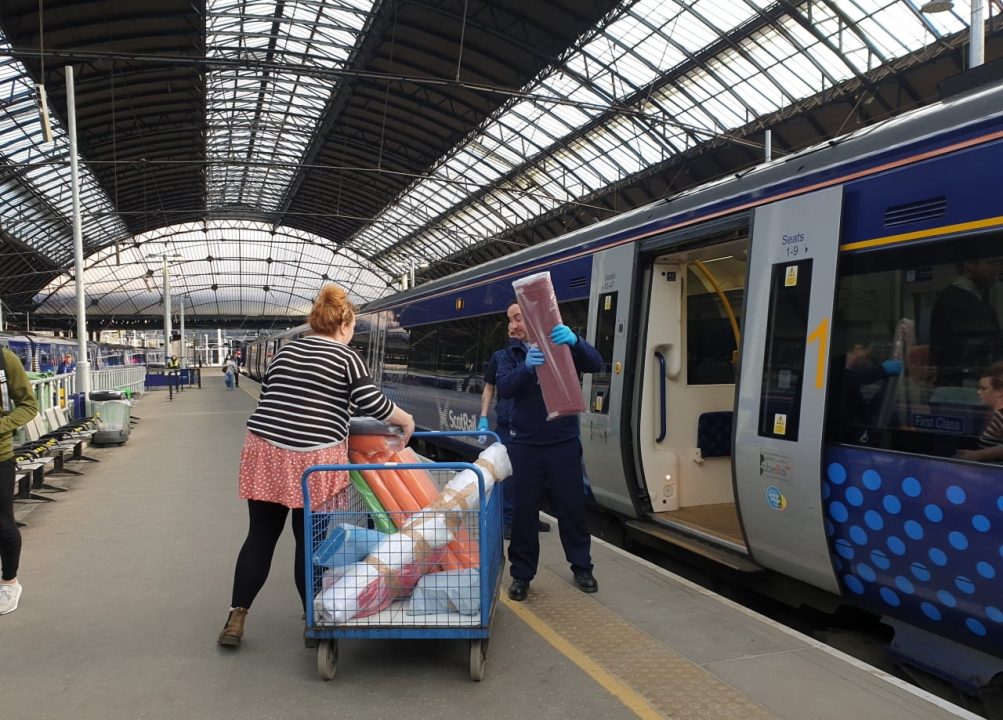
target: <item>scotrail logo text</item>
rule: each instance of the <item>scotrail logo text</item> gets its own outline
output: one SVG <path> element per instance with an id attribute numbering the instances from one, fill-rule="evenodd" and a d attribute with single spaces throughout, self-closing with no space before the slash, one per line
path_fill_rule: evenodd
<path id="1" fill-rule="evenodd" d="M 458 412 L 453 412 L 450 408 L 448 401 L 444 403 L 437 399 L 436 403 L 439 419 L 439 428 L 442 430 L 477 430 L 477 425 L 478 417 L 470 413 Z"/>

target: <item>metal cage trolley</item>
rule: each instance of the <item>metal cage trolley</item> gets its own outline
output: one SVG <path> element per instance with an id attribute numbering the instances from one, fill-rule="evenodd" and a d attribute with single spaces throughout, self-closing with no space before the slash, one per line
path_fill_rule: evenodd
<path id="1" fill-rule="evenodd" d="M 476 464 L 464 462 L 375 462 L 312 466 L 301 477 L 304 504 L 305 570 L 307 597 L 305 637 L 318 640 L 317 669 L 322 679 L 331 680 L 336 674 L 339 639 L 468 639 L 470 679 L 481 681 L 503 565 L 501 487 L 486 494 L 484 473 Z M 315 511 L 311 509 L 309 478 L 313 473 L 347 470 L 352 481 L 333 507 Z M 475 474 L 477 492 L 460 497 L 447 485 L 464 470 Z M 467 436 L 499 438 L 491 431 L 462 431 L 454 432 L 415 432 L 412 437 Z"/>

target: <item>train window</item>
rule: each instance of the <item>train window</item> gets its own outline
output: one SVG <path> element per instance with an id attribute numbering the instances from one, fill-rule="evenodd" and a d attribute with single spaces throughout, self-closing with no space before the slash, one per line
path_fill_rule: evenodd
<path id="1" fill-rule="evenodd" d="M 686 328 L 687 384 L 692 385 L 735 384 L 738 355 L 737 327 L 740 323 L 744 298 L 745 262 L 733 255 L 700 262 L 691 262 L 687 269 L 686 294 Z"/>
<path id="2" fill-rule="evenodd" d="M 438 334 L 437 327 L 433 325 L 422 325 L 410 329 L 410 349 L 408 367 L 408 374 L 413 382 L 420 384 L 434 384 L 432 380 L 434 376 L 438 341 Z"/>
<path id="3" fill-rule="evenodd" d="M 760 408 L 759 431 L 760 436 L 796 441 L 798 437 L 810 294 L 813 261 L 808 259 L 793 263 L 779 263 L 772 267 L 771 288 Z"/>
<path id="4" fill-rule="evenodd" d="M 612 377 L 612 364 L 616 327 L 618 292 L 600 293 L 596 315 L 596 330 L 594 346 L 603 360 L 602 370 L 592 375 L 592 395 L 590 406 L 592 412 L 604 414 L 609 412 L 609 390 Z"/>
<path id="5" fill-rule="evenodd" d="M 993 393 L 979 388 L 992 385 L 993 366 L 1003 360 L 1003 257 L 988 251 L 1003 246 L 1003 232 L 989 235 L 949 239 L 860 254 L 848 254 L 842 259 L 835 304 L 826 436 L 830 441 L 932 455 L 990 459 L 975 450 L 991 441 L 985 434 L 993 410 Z"/>

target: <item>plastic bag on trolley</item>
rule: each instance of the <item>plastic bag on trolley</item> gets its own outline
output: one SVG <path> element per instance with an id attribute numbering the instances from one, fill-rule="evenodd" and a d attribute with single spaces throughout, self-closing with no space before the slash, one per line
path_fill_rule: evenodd
<path id="1" fill-rule="evenodd" d="M 586 408 L 571 351 L 566 345 L 557 345 L 549 340 L 554 326 L 563 323 L 549 273 L 545 271 L 512 282 L 529 341 L 544 352 L 547 361 L 536 369 L 536 371 L 547 412 L 547 420 L 583 412 Z"/>
<path id="2" fill-rule="evenodd" d="M 314 598 L 315 616 L 320 623 L 343 623 L 354 618 L 370 615 L 386 608 L 395 600 L 408 598 L 422 575 L 437 569 L 444 550 L 455 538 L 467 513 L 479 507 L 478 478 L 472 470 L 466 469 L 456 473 L 432 504 L 411 516 L 397 533 L 386 535 L 375 550 L 360 562 L 347 566 L 340 577 L 326 576 L 321 590 Z M 511 475 L 511 467 L 505 447 L 498 442 L 483 451 L 475 462 L 482 471 L 486 496 L 494 485 Z"/>

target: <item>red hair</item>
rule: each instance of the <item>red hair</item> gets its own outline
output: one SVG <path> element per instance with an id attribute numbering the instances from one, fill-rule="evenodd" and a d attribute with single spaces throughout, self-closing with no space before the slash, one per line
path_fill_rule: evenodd
<path id="1" fill-rule="evenodd" d="M 344 325 L 352 321 L 356 313 L 354 305 L 348 300 L 347 295 L 343 289 L 334 285 L 327 285 L 320 290 L 308 318 L 308 323 L 314 332 L 321 335 L 331 335 Z"/>

